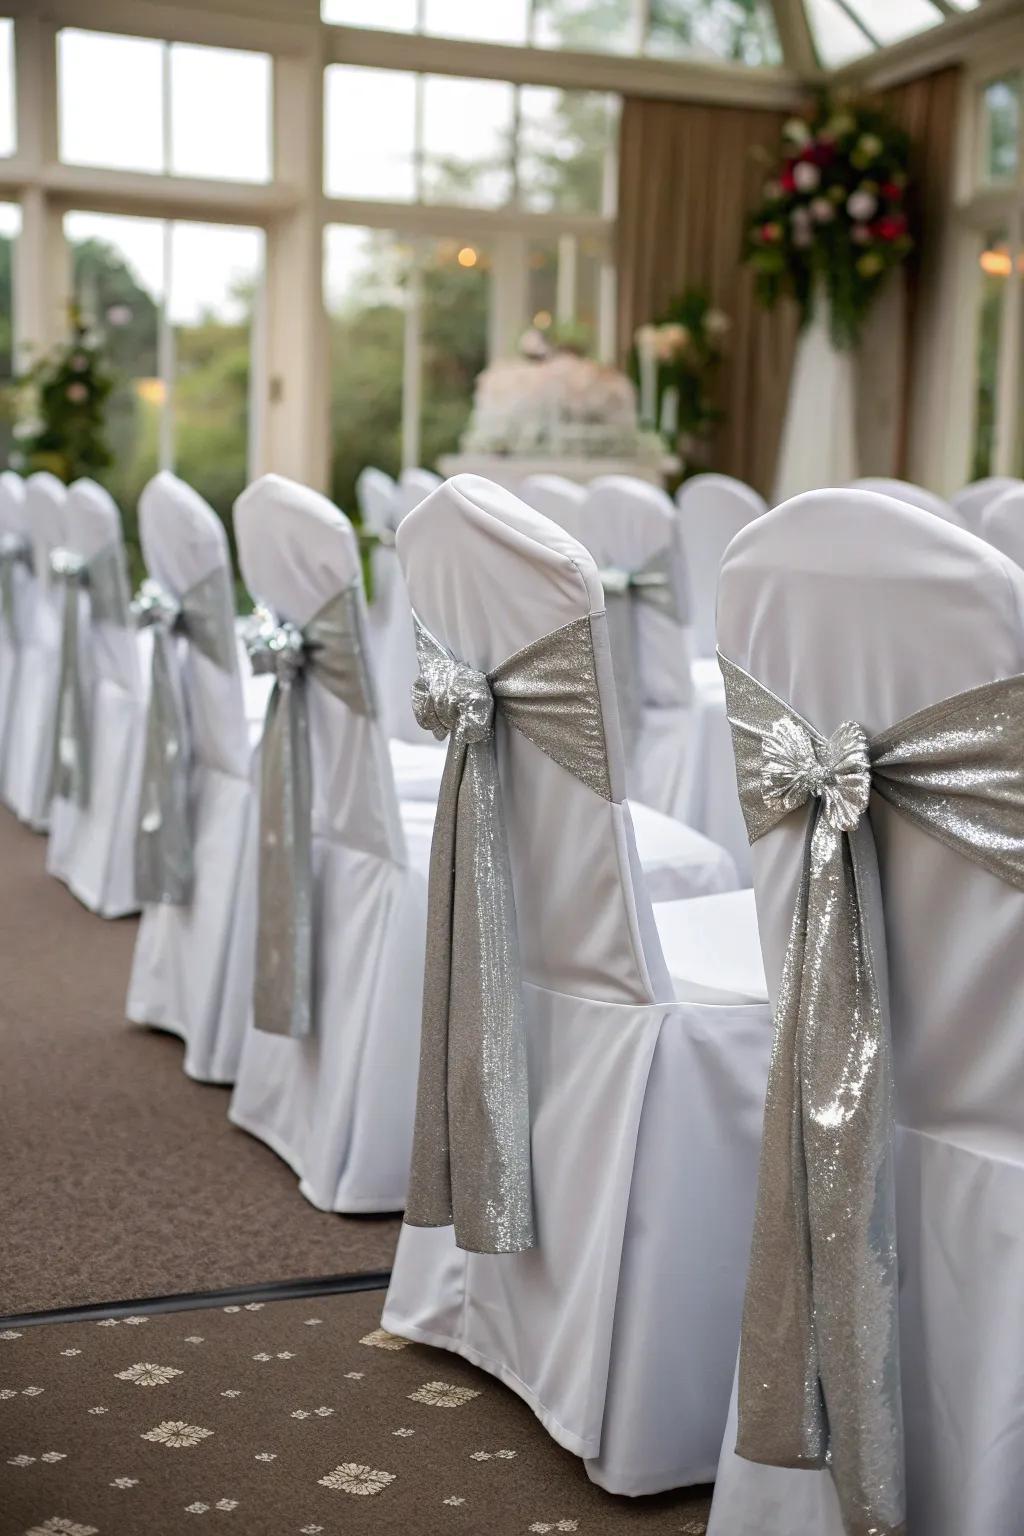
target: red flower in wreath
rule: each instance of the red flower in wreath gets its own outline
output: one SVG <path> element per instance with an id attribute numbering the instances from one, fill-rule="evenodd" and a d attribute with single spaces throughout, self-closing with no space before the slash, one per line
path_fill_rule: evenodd
<path id="1" fill-rule="evenodd" d="M 902 200 L 904 193 L 903 187 L 894 182 L 884 182 L 880 189 L 881 194 L 887 201 L 898 202 Z"/>
<path id="2" fill-rule="evenodd" d="M 881 241 L 890 242 L 900 239 L 907 231 L 907 219 L 901 215 L 885 216 L 878 220 L 873 228 L 873 232 Z"/>

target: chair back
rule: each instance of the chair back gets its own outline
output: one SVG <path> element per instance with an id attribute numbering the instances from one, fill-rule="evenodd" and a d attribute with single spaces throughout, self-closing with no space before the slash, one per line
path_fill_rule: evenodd
<path id="1" fill-rule="evenodd" d="M 251 594 L 282 620 L 304 628 L 332 597 L 355 584 L 358 589 L 364 649 L 368 651 L 359 545 L 350 521 L 323 495 L 271 473 L 251 484 L 236 501 L 234 517 L 241 571 Z M 313 677 L 307 683 L 312 775 L 312 817 L 314 834 L 400 863 L 405 861 L 405 848 L 386 739 L 379 718 L 357 713 Z M 372 673 L 372 659 L 366 654 L 367 669 Z"/>
<path id="2" fill-rule="evenodd" d="M 223 523 L 197 492 L 170 472 L 162 471 L 146 485 L 139 500 L 139 526 L 143 553 L 148 573 L 178 601 L 203 582 L 210 602 L 216 601 L 221 586 L 221 621 L 233 635 L 235 620 L 233 581 L 229 546 Z M 248 776 L 250 753 L 242 674 L 238 662 L 237 645 L 232 652 L 234 667 L 229 672 L 185 638 L 180 642 L 181 673 L 194 762 L 240 777 Z"/>
<path id="3" fill-rule="evenodd" d="M 556 474 L 537 474 L 526 477 L 519 485 L 518 494 L 526 504 L 550 519 L 576 539 L 583 539 L 583 511 L 587 495 L 585 486 Z"/>
<path id="4" fill-rule="evenodd" d="M 951 504 L 927 489 L 903 480 L 877 477 L 865 477 L 852 482 L 852 488 L 872 491 L 884 496 L 890 497 L 932 513 L 958 526 L 966 526 L 965 520 Z"/>
<path id="5" fill-rule="evenodd" d="M 397 486 L 393 478 L 385 472 L 368 465 L 360 473 L 356 482 L 356 497 L 363 526 L 369 533 L 380 534 L 394 531 L 397 506 Z"/>
<path id="6" fill-rule="evenodd" d="M 428 495 L 442 483 L 441 477 L 429 469 L 415 467 L 404 469 L 401 473 L 398 484 L 398 510 L 396 524 Z"/>
<path id="7" fill-rule="evenodd" d="M 791 499 L 748 526 L 734 541 L 722 565 L 717 633 L 721 651 L 826 735 L 844 721 L 858 722 L 870 737 L 949 696 L 1024 670 L 1024 573 L 984 540 L 918 509 L 860 489 L 814 491 Z M 1019 1051 L 1021 1009 L 1024 1004 L 1024 894 L 928 834 L 875 794 L 870 809 L 884 900 L 899 1121 L 912 1127 L 1000 1126 L 1018 1135 L 1024 1132 L 1024 1054 Z M 790 815 L 753 847 L 754 883 L 769 991 L 776 996 L 803 862 L 808 811 Z"/>
<path id="8" fill-rule="evenodd" d="M 128 615 L 130 597 L 120 511 L 112 497 L 104 488 L 88 478 L 81 478 L 68 487 L 65 518 L 65 540 L 71 551 L 88 561 L 104 550 L 113 549 L 118 571 L 117 580 L 122 589 L 123 611 L 128 621 L 124 624 L 90 618 L 91 662 L 97 680 L 105 678 L 139 698 L 144 690 L 140 652 L 136 633 Z"/>
<path id="9" fill-rule="evenodd" d="M 34 577 L 34 550 L 32 544 L 31 522 L 27 500 L 25 480 L 10 469 L 0 472 L 0 539 L 6 534 L 27 541 L 33 569 L 20 562 L 13 567 L 12 580 L 15 633 L 20 637 L 28 637 L 32 633 L 38 587 Z M 4 643 L 6 625 L 0 625 L 0 644 Z"/>
<path id="10" fill-rule="evenodd" d="M 60 631 L 61 594 L 51 577 L 49 563 L 51 551 L 64 543 L 66 535 L 66 513 L 67 487 L 50 472 L 40 471 L 29 476 L 25 482 L 25 505 L 37 582 L 36 638 L 45 644 L 52 646 L 58 643 Z"/>
<path id="11" fill-rule="evenodd" d="M 643 705 L 676 707 L 689 703 L 692 696 L 691 648 L 688 630 L 689 586 L 678 514 L 672 499 L 661 488 L 631 476 L 613 475 L 596 478 L 587 488 L 579 537 L 600 569 L 612 568 L 634 573 L 652 560 L 664 556 L 681 622 L 643 602 L 633 603 L 635 650 Z"/>
<path id="12" fill-rule="evenodd" d="M 1024 481 L 1013 477 L 1001 476 L 991 476 L 974 481 L 957 492 L 951 499 L 951 503 L 966 526 L 976 532 L 980 531 L 981 521 L 987 508 L 1005 492 L 1021 486 Z"/>
<path id="13" fill-rule="evenodd" d="M 741 481 L 722 474 L 700 474 L 684 482 L 677 493 L 676 500 L 682 524 L 682 537 L 689 580 L 694 651 L 698 657 L 714 657 L 716 645 L 715 616 L 719 573 L 725 551 L 734 536 L 751 521 L 766 511 L 766 503 L 758 493 Z"/>
<path id="14" fill-rule="evenodd" d="M 399 526 L 398 547 L 415 612 L 431 634 L 464 663 L 486 673 L 528 645 L 578 619 L 590 617 L 612 797 L 606 800 L 497 715 L 496 751 L 509 844 L 524 979 L 553 991 L 628 1004 L 670 999 L 670 985 L 637 857 L 628 809 L 623 803 L 624 763 L 600 580 L 594 560 L 580 544 L 508 491 L 474 475 L 458 475 L 438 488 Z"/>
<path id="15" fill-rule="evenodd" d="M 982 537 L 1010 558 L 1018 566 L 1024 569 L 1024 482 L 1011 482 L 1008 488 L 986 506 L 981 515 L 978 531 Z"/>

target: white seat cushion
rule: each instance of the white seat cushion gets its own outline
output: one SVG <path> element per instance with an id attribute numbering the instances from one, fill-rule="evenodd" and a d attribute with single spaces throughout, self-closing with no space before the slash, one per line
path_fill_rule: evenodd
<path id="1" fill-rule="evenodd" d="M 436 802 L 447 753 L 447 743 L 426 739 L 421 742 L 412 742 L 392 737 L 388 743 L 391 763 L 395 778 L 397 795 L 400 801 L 432 801 Z"/>
<path id="2" fill-rule="evenodd" d="M 656 903 L 703 896 L 735 890 L 739 883 L 734 862 L 728 852 L 710 839 L 679 821 L 646 805 L 629 801 L 637 848 L 651 900 Z"/>
<path id="3" fill-rule="evenodd" d="M 747 890 L 686 900 L 657 903 L 653 912 L 678 1002 L 734 1004 L 766 1002 L 768 997 L 761 952 L 753 891 Z"/>

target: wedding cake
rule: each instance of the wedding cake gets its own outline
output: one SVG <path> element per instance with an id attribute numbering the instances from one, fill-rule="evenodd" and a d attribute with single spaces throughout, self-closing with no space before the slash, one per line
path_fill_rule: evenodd
<path id="1" fill-rule="evenodd" d="M 539 459 L 612 458 L 657 463 L 665 452 L 658 435 L 639 430 L 635 387 L 623 373 L 568 351 L 558 351 L 537 359 L 523 357 L 495 362 L 480 374 L 476 383 L 473 414 L 460 444 L 464 453 Z"/>

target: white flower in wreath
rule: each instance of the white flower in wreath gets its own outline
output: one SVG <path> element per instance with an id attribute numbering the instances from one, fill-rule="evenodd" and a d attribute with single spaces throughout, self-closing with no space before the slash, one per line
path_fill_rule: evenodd
<path id="1" fill-rule="evenodd" d="M 822 224 L 831 222 L 835 216 L 835 209 L 833 204 L 827 197 L 819 197 L 812 200 L 810 207 L 811 216 L 816 223 Z"/>
<path id="2" fill-rule="evenodd" d="M 712 307 L 706 314 L 704 323 L 707 334 L 714 338 L 721 338 L 731 330 L 731 321 L 729 316 L 721 310 Z"/>
<path id="3" fill-rule="evenodd" d="M 140 1437 L 152 1442 L 162 1444 L 170 1448 L 190 1448 L 213 1435 L 213 1431 L 207 1428 L 191 1425 L 183 1421 L 163 1421 L 148 1432 L 143 1433 Z"/>
<path id="4" fill-rule="evenodd" d="M 800 161 L 793 168 L 793 181 L 798 191 L 805 194 L 817 191 L 821 180 L 820 172 L 817 166 L 810 161 Z"/>
<path id="5" fill-rule="evenodd" d="M 395 1474 L 371 1468 L 367 1465 L 354 1463 L 345 1463 L 337 1467 L 330 1473 L 319 1479 L 319 1485 L 361 1496 L 369 1496 L 379 1493 L 395 1480 Z"/>
<path id="6" fill-rule="evenodd" d="M 874 194 L 863 189 L 859 189 L 850 194 L 846 203 L 846 209 L 851 218 L 860 222 L 869 221 L 874 215 L 878 206 L 877 199 Z"/>
<path id="7" fill-rule="evenodd" d="M 184 1373 L 179 1369 L 149 1362 L 137 1363 L 122 1371 L 115 1373 L 118 1379 L 128 1381 L 142 1387 L 150 1387 L 167 1384 L 174 1378 Z"/>
<path id="8" fill-rule="evenodd" d="M 439 1381 L 432 1381 L 424 1384 L 414 1392 L 408 1395 L 409 1399 L 429 1405 L 447 1408 L 458 1408 L 480 1395 L 480 1391 Z"/>

